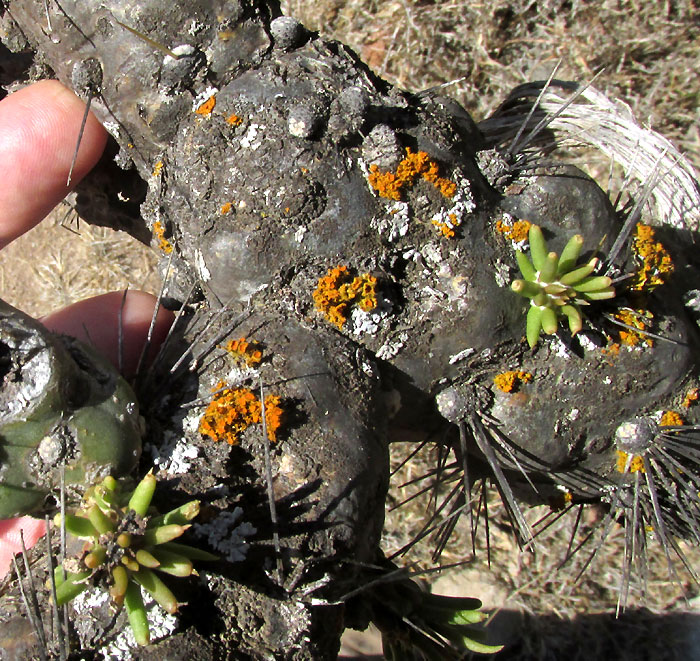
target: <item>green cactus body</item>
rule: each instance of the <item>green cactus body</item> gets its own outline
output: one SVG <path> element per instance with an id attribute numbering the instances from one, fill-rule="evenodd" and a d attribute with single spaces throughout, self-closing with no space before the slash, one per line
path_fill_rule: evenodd
<path id="1" fill-rule="evenodd" d="M 0 301 L 0 499 L 0 519 L 40 511 L 49 492 L 57 489 L 60 482 L 60 465 L 65 464 L 66 485 L 93 483 L 108 474 L 125 474 L 135 466 L 141 451 L 141 426 L 135 394 L 128 384 L 108 362 L 91 348 L 71 338 L 50 333 L 41 324 L 5 303 Z"/>

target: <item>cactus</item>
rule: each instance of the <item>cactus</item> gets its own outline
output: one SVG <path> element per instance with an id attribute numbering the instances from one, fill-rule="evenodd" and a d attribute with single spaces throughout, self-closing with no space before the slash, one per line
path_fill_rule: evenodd
<path id="1" fill-rule="evenodd" d="M 560 319 L 566 317 L 572 336 L 581 330 L 583 321 L 580 306 L 589 304 L 593 301 L 613 298 L 615 294 L 610 277 L 593 274 L 599 260 L 595 258 L 584 264 L 577 263 L 584 239 L 580 234 L 573 236 L 567 243 L 560 256 L 547 250 L 547 245 L 540 227 L 532 224 L 529 231 L 530 259 L 523 253 L 517 250 L 516 257 L 523 279 L 516 279 L 511 284 L 511 290 L 531 300 L 527 316 L 526 335 L 530 347 L 534 348 L 543 329 L 546 334 L 555 334 Z"/>
<path id="2" fill-rule="evenodd" d="M 130 386 L 106 360 L 90 347 L 71 338 L 50 333 L 39 323 L 0 300 L 0 348 L 2 377 L 0 417 L 0 518 L 8 518 L 41 510 L 49 494 L 60 485 L 60 466 L 64 466 L 66 485 L 89 484 L 108 474 L 124 475 L 135 466 L 141 452 L 141 424 L 135 395 Z"/>
<path id="3" fill-rule="evenodd" d="M 177 612 L 179 604 L 175 596 L 154 571 L 177 577 L 187 577 L 194 573 L 192 560 L 218 560 L 217 556 L 189 546 L 173 542 L 189 528 L 189 522 L 199 514 L 199 501 L 191 501 L 163 515 L 148 513 L 156 485 L 156 479 L 150 471 L 131 493 L 123 493 L 121 483 L 109 475 L 99 484 L 86 491 L 81 509 L 77 513 L 65 515 L 65 529 L 71 535 L 87 540 L 76 567 L 74 562 L 68 562 L 76 571 L 68 571 L 63 567 L 56 567 L 56 603 L 60 606 L 70 601 L 94 583 L 107 589 L 115 605 L 125 608 L 136 641 L 140 646 L 150 643 L 149 627 L 140 587 L 147 591 L 161 607 L 171 614 Z M 61 525 L 63 519 L 59 513 L 55 520 L 56 525 Z"/>

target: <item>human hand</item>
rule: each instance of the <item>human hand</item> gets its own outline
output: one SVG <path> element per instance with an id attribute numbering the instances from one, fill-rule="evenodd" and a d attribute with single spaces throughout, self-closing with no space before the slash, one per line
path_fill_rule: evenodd
<path id="1" fill-rule="evenodd" d="M 0 249 L 41 221 L 89 171 L 99 159 L 106 143 L 106 132 L 91 112 L 88 118 L 69 189 L 66 183 L 85 104 L 69 90 L 56 81 L 41 81 L 0 100 L 0 245 Z M 50 330 L 70 335 L 94 345 L 117 366 L 118 358 L 119 311 L 122 306 L 123 292 L 113 292 L 78 302 L 43 318 L 42 323 Z M 128 376 L 134 373 L 144 344 L 155 304 L 155 297 L 144 292 L 132 291 L 127 294 L 122 313 L 123 345 L 123 371 Z M 13 554 L 20 551 L 20 529 L 28 549 L 45 533 L 44 520 L 22 517 L 0 521 L 0 579 L 8 572 Z M 173 319 L 173 314 L 161 308 L 158 314 L 154 331 L 155 347 L 163 339 Z"/>

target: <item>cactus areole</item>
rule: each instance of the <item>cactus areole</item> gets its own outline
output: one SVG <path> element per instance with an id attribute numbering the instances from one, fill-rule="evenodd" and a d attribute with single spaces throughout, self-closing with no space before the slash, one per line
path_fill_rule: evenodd
<path id="1" fill-rule="evenodd" d="M 0 300 L 0 519 L 39 511 L 45 506 L 51 493 L 58 493 L 62 471 L 67 486 L 93 483 L 108 474 L 125 474 L 135 466 L 141 451 L 141 424 L 135 395 L 127 383 L 108 362 L 88 346 L 72 338 L 51 333 L 39 323 Z"/>

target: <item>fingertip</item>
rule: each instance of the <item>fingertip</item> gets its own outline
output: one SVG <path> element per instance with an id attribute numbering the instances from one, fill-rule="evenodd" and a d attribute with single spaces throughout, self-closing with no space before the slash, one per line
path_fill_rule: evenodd
<path id="1" fill-rule="evenodd" d="M 0 170 L 3 174 L 0 184 L 0 248 L 42 220 L 87 173 L 99 159 L 106 143 L 107 134 L 92 112 L 88 115 L 73 173 L 71 187 L 67 187 L 67 179 L 86 104 L 71 91 L 56 80 L 44 80 L 25 87 L 0 101 Z"/>
<path id="2" fill-rule="evenodd" d="M 26 516 L 23 517 L 5 520 L 0 520 L 0 580 L 9 573 L 13 556 L 22 551 L 22 539 L 27 549 L 31 548 L 46 533 L 46 526 L 43 520 Z"/>
<path id="3" fill-rule="evenodd" d="M 117 367 L 120 367 L 119 362 L 120 322 L 122 330 L 123 358 L 122 370 L 126 377 L 133 376 L 136 372 L 143 349 L 145 345 L 157 300 L 155 296 L 142 291 L 129 291 L 124 299 L 124 292 L 112 292 L 80 301 L 47 316 L 40 321 L 52 331 L 67 334 L 93 345 Z M 160 306 L 154 325 L 150 348 L 146 359 L 152 359 L 174 320 L 174 313 Z"/>

